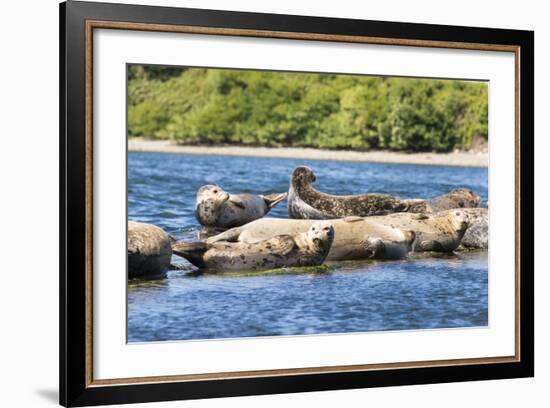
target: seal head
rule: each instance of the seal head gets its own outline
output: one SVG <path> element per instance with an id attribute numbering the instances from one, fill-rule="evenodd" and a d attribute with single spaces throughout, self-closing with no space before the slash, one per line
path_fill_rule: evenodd
<path id="1" fill-rule="evenodd" d="M 216 226 L 216 224 L 220 215 L 220 209 L 225 202 L 230 199 L 230 194 L 218 186 L 214 185 L 205 185 L 198 190 L 196 200 L 196 215 L 198 220 L 205 226 Z"/>
<path id="2" fill-rule="evenodd" d="M 467 229 L 469 225 L 470 218 L 467 212 L 456 210 L 454 212 L 455 216 L 452 220 L 453 224 L 454 225 L 457 232 L 458 233 L 463 234 Z"/>
<path id="3" fill-rule="evenodd" d="M 469 225 L 461 241 L 461 246 L 457 249 L 466 249 L 471 250 L 475 249 L 488 250 L 489 216 L 487 208 L 471 208 L 460 210 L 465 213 L 466 213 L 469 219 Z"/>
<path id="4" fill-rule="evenodd" d="M 315 222 L 306 233 L 306 238 L 308 245 L 311 250 L 316 252 L 328 254 L 333 242 L 335 233 L 334 228 L 331 223 L 327 222 Z"/>
<path id="5" fill-rule="evenodd" d="M 298 186 L 303 186 L 308 185 L 316 181 L 316 177 L 312 170 L 308 167 L 304 166 L 299 166 L 295 168 L 295 169 L 292 175 L 292 183 Z"/>

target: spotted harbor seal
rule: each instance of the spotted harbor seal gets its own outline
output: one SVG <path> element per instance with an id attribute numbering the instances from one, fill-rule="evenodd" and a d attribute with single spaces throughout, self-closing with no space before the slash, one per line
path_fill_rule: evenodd
<path id="1" fill-rule="evenodd" d="M 409 251 L 414 240 L 414 233 L 380 224 L 371 220 L 358 217 L 330 220 L 335 232 L 335 238 L 326 260 L 380 259 L 398 259 L 406 256 Z M 206 240 L 207 243 L 224 242 L 256 243 L 273 237 L 280 234 L 296 234 L 305 232 L 319 221 L 273 218 L 263 218 L 243 226 L 234 228 Z"/>
<path id="2" fill-rule="evenodd" d="M 265 195 L 239 194 L 237 195 L 228 193 L 221 188 L 215 185 L 205 185 L 198 190 L 196 200 L 196 217 L 200 224 L 206 227 L 217 228 L 230 228 L 242 225 L 255 220 L 264 216 L 277 204 L 286 198 L 287 193 Z"/>
<path id="3" fill-rule="evenodd" d="M 254 271 L 286 267 L 305 266 L 314 266 L 322 264 L 328 254 L 334 238 L 334 229 L 330 223 L 325 221 L 313 223 L 307 231 L 293 234 L 278 235 L 253 243 L 229 242 L 222 242 L 208 243 L 203 241 L 188 243 L 180 242 L 174 243 L 172 247 L 174 254 L 185 258 L 194 265 L 201 269 L 225 271 L 245 271 L 250 270 Z"/>
<path id="4" fill-rule="evenodd" d="M 488 250 L 489 230 L 489 217 L 488 208 L 469 208 L 462 210 L 468 217 L 469 226 L 464 235 L 458 248 L 458 250 Z"/>
<path id="5" fill-rule="evenodd" d="M 288 213 L 291 218 L 304 219 L 331 219 L 352 216 L 363 216 L 382 215 L 401 212 L 424 213 L 431 213 L 454 208 L 463 208 L 478 207 L 481 198 L 470 190 L 464 188 L 456 189 L 448 193 L 429 200 L 417 199 L 404 199 L 384 194 L 340 195 L 331 195 L 316 190 L 311 185 L 317 178 L 310 168 L 301 165 L 294 170 L 290 180 L 290 185 L 288 199 Z"/>
<path id="6" fill-rule="evenodd" d="M 162 277 L 169 268 L 172 254 L 171 244 L 173 239 L 164 231 L 160 228 L 150 224 L 132 221 L 128 221 L 127 249 L 128 263 L 128 278 Z"/>
<path id="7" fill-rule="evenodd" d="M 382 225 L 390 226 L 396 228 L 413 230 L 417 236 L 412 247 L 412 252 L 434 251 L 435 252 L 452 252 L 459 246 L 469 225 L 469 218 L 464 209 L 456 209 L 433 214 L 419 213 L 398 213 L 381 216 L 373 216 L 367 218 Z"/>

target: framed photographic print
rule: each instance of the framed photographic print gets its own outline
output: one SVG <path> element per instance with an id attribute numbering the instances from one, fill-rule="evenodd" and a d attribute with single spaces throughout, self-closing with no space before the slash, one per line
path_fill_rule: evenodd
<path id="1" fill-rule="evenodd" d="M 524 31 L 69 1 L 60 5 L 60 181 L 61 185 L 60 358 L 60 404 L 78 406 L 523 377 L 534 376 L 533 279 L 533 153 L 534 33 Z"/>

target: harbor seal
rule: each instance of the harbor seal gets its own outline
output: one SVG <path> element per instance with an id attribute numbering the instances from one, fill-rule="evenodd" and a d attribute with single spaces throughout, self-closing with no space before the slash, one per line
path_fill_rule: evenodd
<path id="1" fill-rule="evenodd" d="M 397 259 L 405 257 L 409 251 L 414 241 L 415 233 L 379 224 L 366 218 L 354 217 L 330 220 L 335 232 L 335 237 L 326 260 L 380 259 Z M 256 243 L 273 237 L 280 234 L 296 234 L 305 232 L 319 221 L 273 218 L 263 218 L 240 227 L 233 228 L 206 240 L 207 243 L 224 242 Z"/>
<path id="2" fill-rule="evenodd" d="M 422 213 L 432 213 L 448 209 L 478 207 L 481 198 L 470 190 L 463 188 L 456 189 L 448 193 L 429 200 L 419 199 L 404 199 L 384 194 L 375 193 L 358 195 L 333 195 L 321 192 L 315 189 L 310 185 L 317 179 L 311 168 L 300 166 L 295 168 L 291 177 L 288 198 L 288 213 L 291 218 L 302 219 L 328 219 L 341 218 L 349 216 L 358 216 L 362 217 L 403 212 Z"/>
<path id="3" fill-rule="evenodd" d="M 250 270 L 254 271 L 287 267 L 306 266 L 316 266 L 322 264 L 328 254 L 334 238 L 334 229 L 328 221 L 313 223 L 307 231 L 293 234 L 277 235 L 268 239 L 252 243 L 230 242 L 221 242 L 209 243 L 202 241 L 190 243 L 177 242 L 172 245 L 174 254 L 185 258 L 194 265 L 201 269 L 224 271 L 245 271 Z"/>
<path id="4" fill-rule="evenodd" d="M 464 235 L 458 248 L 458 250 L 488 250 L 489 232 L 489 217 L 488 208 L 470 208 L 462 210 L 468 217 L 469 226 Z"/>
<path id="5" fill-rule="evenodd" d="M 127 247 L 128 265 L 128 278 L 162 277 L 166 273 L 170 266 L 172 251 L 171 247 L 172 239 L 167 233 L 160 228 L 150 224 L 132 221 L 128 221 Z"/>
<path id="6" fill-rule="evenodd" d="M 453 209 L 466 208 L 464 209 L 473 208 L 477 208 L 480 204 L 482 198 L 471 190 L 466 188 L 457 188 L 445 194 L 426 200 L 427 206 L 427 212 L 434 213 Z"/>
<path id="7" fill-rule="evenodd" d="M 287 193 L 265 195 L 239 194 L 231 194 L 216 185 L 204 185 L 197 191 L 195 215 L 200 224 L 206 227 L 221 228 L 230 228 L 242 225 L 255 220 L 264 216 L 277 204 L 286 198 Z"/>
<path id="8" fill-rule="evenodd" d="M 414 231 L 416 235 L 415 243 L 412 246 L 412 252 L 434 251 L 435 252 L 452 252 L 459 246 L 463 237 L 469 226 L 469 218 L 464 209 L 455 209 L 434 214 L 418 213 L 420 214 L 408 213 L 398 213 L 381 216 L 373 216 L 367 218 L 382 225 L 403 229 L 408 229 Z"/>

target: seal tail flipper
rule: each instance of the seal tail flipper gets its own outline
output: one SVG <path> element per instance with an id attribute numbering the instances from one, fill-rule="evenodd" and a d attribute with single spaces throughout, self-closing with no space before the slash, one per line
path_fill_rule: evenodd
<path id="1" fill-rule="evenodd" d="M 382 259 L 386 257 L 386 247 L 382 239 L 377 237 L 373 237 L 367 236 L 363 243 L 367 259 Z"/>
<path id="2" fill-rule="evenodd" d="M 182 257 L 186 259 L 194 265 L 200 268 L 204 266 L 204 258 L 203 260 L 204 253 L 209 249 L 209 245 L 201 241 L 195 242 L 178 242 L 172 243 L 172 250 L 175 255 Z"/>
<path id="3" fill-rule="evenodd" d="M 452 252 L 448 250 L 438 241 L 434 240 L 424 240 L 415 245 L 415 252 Z"/>
<path id="4" fill-rule="evenodd" d="M 283 193 L 279 193 L 271 194 L 264 196 L 263 197 L 264 200 L 269 209 L 273 208 L 274 206 L 283 200 L 287 197 L 287 193 L 285 192 Z"/>
<path id="5" fill-rule="evenodd" d="M 417 239 L 416 233 L 412 230 L 404 230 L 402 231 L 408 246 L 408 251 L 413 253 L 416 245 Z"/>

